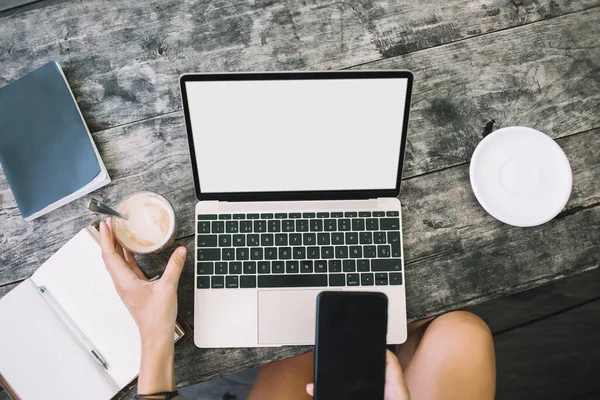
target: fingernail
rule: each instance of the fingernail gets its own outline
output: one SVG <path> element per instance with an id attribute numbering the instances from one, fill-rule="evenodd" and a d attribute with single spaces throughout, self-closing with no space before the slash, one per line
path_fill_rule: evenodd
<path id="1" fill-rule="evenodd" d="M 184 247 L 180 247 L 179 249 L 178 247 L 178 251 L 177 249 L 179 255 L 183 257 L 186 255 L 186 248 Z"/>

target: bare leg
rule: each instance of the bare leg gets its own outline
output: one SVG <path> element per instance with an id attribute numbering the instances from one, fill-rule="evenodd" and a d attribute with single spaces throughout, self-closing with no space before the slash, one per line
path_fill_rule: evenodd
<path id="1" fill-rule="evenodd" d="M 481 400 L 494 399 L 496 378 L 494 349 L 492 336 L 486 324 L 474 314 L 463 311 L 457 311 L 440 316 L 427 325 L 422 325 L 411 332 L 406 343 L 400 346 L 398 356 L 404 370 L 405 380 L 413 399 L 426 400 L 442 399 Z"/>
<path id="2" fill-rule="evenodd" d="M 308 400 L 312 398 L 306 392 L 306 385 L 313 382 L 313 372 L 314 352 L 305 354 L 262 366 L 251 390 L 248 400 Z"/>

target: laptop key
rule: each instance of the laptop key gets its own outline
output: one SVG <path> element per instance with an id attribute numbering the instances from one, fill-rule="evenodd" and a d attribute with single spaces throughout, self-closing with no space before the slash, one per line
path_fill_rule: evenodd
<path id="1" fill-rule="evenodd" d="M 225 260 L 235 260 L 235 252 L 233 248 L 224 248 L 222 251 L 222 259 Z"/>
<path id="2" fill-rule="evenodd" d="M 361 217 L 371 217 L 371 212 L 367 211 L 367 212 L 362 211 L 364 212 L 359 212 L 358 216 Z"/>
<path id="3" fill-rule="evenodd" d="M 331 246 L 325 246 L 321 247 L 321 257 L 326 259 L 330 259 L 334 258 L 334 248 Z"/>
<path id="4" fill-rule="evenodd" d="M 287 261 L 286 264 L 286 273 L 298 273 L 299 271 L 299 262 L 297 261 Z"/>
<path id="5" fill-rule="evenodd" d="M 345 286 L 345 275 L 343 274 L 330 274 L 329 277 L 329 286 Z"/>
<path id="6" fill-rule="evenodd" d="M 275 213 L 275 218 L 278 219 L 284 219 L 288 217 L 287 214 L 288 213 Z"/>
<path id="7" fill-rule="evenodd" d="M 230 262 L 229 265 L 229 274 L 235 275 L 239 275 L 242 274 L 242 264 L 243 263 L 235 261 L 237 262 Z"/>
<path id="8" fill-rule="evenodd" d="M 200 289 L 209 289 L 210 287 L 210 276 L 198 276 L 197 279 L 197 288 Z"/>
<path id="9" fill-rule="evenodd" d="M 318 233 L 317 236 L 317 244 L 320 245 L 329 245 L 330 243 L 330 234 L 328 233 Z"/>
<path id="10" fill-rule="evenodd" d="M 283 260 L 292 258 L 292 251 L 290 247 L 280 247 L 279 250 L 279 259 L 283 259 Z"/>
<path id="11" fill-rule="evenodd" d="M 328 267 L 328 271 L 331 272 L 341 272 L 341 261 L 339 260 L 329 260 Z"/>
<path id="12" fill-rule="evenodd" d="M 397 258 L 390 258 L 386 259 L 375 259 L 371 260 L 371 271 L 378 272 L 390 271 L 394 272 L 398 272 L 402 270 L 402 264 L 401 259 Z"/>
<path id="13" fill-rule="evenodd" d="M 223 221 L 213 221 L 211 226 L 212 230 L 212 233 L 224 233 L 225 226 Z"/>
<path id="14" fill-rule="evenodd" d="M 300 262 L 300 272 L 303 273 L 313 273 L 313 261 L 307 260 Z"/>
<path id="15" fill-rule="evenodd" d="M 304 247 L 294 247 L 293 250 L 293 258 L 298 260 L 307 258 L 306 257 L 306 248 Z"/>
<path id="16" fill-rule="evenodd" d="M 343 213 L 341 212 L 331 212 L 331 217 L 334 218 L 339 218 L 343 217 Z"/>
<path id="17" fill-rule="evenodd" d="M 258 287 L 261 288 L 284 287 L 323 287 L 327 286 L 327 274 L 306 274 L 302 275 L 258 275 Z"/>
<path id="18" fill-rule="evenodd" d="M 220 214 L 219 217 L 220 220 L 228 220 L 232 218 L 232 215 L 230 214 Z"/>
<path id="19" fill-rule="evenodd" d="M 346 284 L 348 285 L 346 286 L 359 286 L 360 282 L 359 278 L 359 274 L 355 273 L 351 273 L 346 275 L 347 280 Z"/>
<path id="20" fill-rule="evenodd" d="M 306 232 L 309 230 L 308 225 L 309 225 L 308 220 L 304 219 L 299 219 L 301 220 L 296 220 L 296 232 Z"/>
<path id="21" fill-rule="evenodd" d="M 245 214 L 233 214 L 233 219 L 240 220 L 241 220 L 245 219 Z"/>
<path id="22" fill-rule="evenodd" d="M 369 272 L 370 270 L 369 260 L 367 259 L 362 259 L 357 261 L 357 271 L 360 272 Z"/>
<path id="23" fill-rule="evenodd" d="M 247 236 L 247 245 L 250 246 L 258 246 L 260 245 L 259 240 L 259 235 L 257 234 L 250 234 L 248 235 Z"/>
<path id="24" fill-rule="evenodd" d="M 356 272 L 356 261 L 351 259 L 349 260 L 343 260 L 343 272 Z"/>
<path id="25" fill-rule="evenodd" d="M 365 230 L 365 219 L 352 219 L 352 230 L 355 231 L 361 231 Z"/>
<path id="26" fill-rule="evenodd" d="M 213 248 L 202 248 L 197 250 L 197 259 L 200 261 L 220 261 L 221 259 L 221 249 L 217 248 L 211 249 Z"/>
<path id="27" fill-rule="evenodd" d="M 240 288 L 256 288 L 256 276 L 254 275 L 250 276 L 246 275 L 245 277 L 244 275 L 240 277 Z"/>
<path id="28" fill-rule="evenodd" d="M 311 247 L 307 247 L 307 258 L 310 259 L 316 259 L 320 258 L 320 248 L 316 246 L 309 246 Z"/>
<path id="29" fill-rule="evenodd" d="M 358 215 L 358 213 L 356 212 L 345 212 L 344 215 L 346 217 L 357 217 Z"/>
<path id="30" fill-rule="evenodd" d="M 366 258 L 375 258 L 376 256 L 376 247 L 374 246 L 364 246 L 363 249 L 363 256 Z"/>
<path id="31" fill-rule="evenodd" d="M 256 262 L 254 261 L 247 261 L 243 263 L 243 273 L 246 274 L 256 274 L 257 270 Z"/>
<path id="32" fill-rule="evenodd" d="M 386 242 L 386 232 L 374 232 L 373 235 L 373 239 L 374 243 L 379 244 L 385 244 Z"/>
<path id="33" fill-rule="evenodd" d="M 285 220 L 283 221 L 282 222 L 282 231 L 285 232 L 294 232 L 295 228 L 294 220 Z"/>
<path id="34" fill-rule="evenodd" d="M 318 213 L 317 214 L 317 218 L 329 218 L 329 212 L 320 212 Z"/>
<path id="35" fill-rule="evenodd" d="M 323 220 L 317 219 L 315 219 L 310 221 L 310 230 L 314 232 L 315 231 L 322 231 L 323 229 Z"/>
<path id="36" fill-rule="evenodd" d="M 222 247 L 228 247 L 232 246 L 232 235 L 226 234 L 228 235 L 219 235 L 219 246 Z"/>
<path id="37" fill-rule="evenodd" d="M 252 231 L 252 221 L 240 221 L 239 224 L 239 231 L 245 233 L 251 233 Z"/>
<path id="38" fill-rule="evenodd" d="M 345 235 L 346 244 L 358 244 L 358 233 L 356 232 L 347 232 Z"/>
<path id="39" fill-rule="evenodd" d="M 351 224 L 350 219 L 342 219 L 338 220 L 338 229 L 341 231 L 350 231 L 351 227 Z"/>
<path id="40" fill-rule="evenodd" d="M 212 275 L 214 266 L 213 262 L 198 262 L 197 265 L 197 274 L 200 275 Z"/>
<path id="41" fill-rule="evenodd" d="M 210 228 L 211 226 L 210 222 L 206 221 L 199 221 L 198 224 L 198 233 L 210 233 Z"/>
<path id="42" fill-rule="evenodd" d="M 237 235 L 233 235 L 233 245 L 237 247 L 244 246 L 246 245 L 246 239 L 244 234 L 235 234 Z"/>
<path id="43" fill-rule="evenodd" d="M 326 273 L 327 271 L 327 261 L 325 260 L 319 260 L 314 262 L 314 269 L 315 273 Z"/>
<path id="44" fill-rule="evenodd" d="M 331 241 L 333 245 L 340 245 L 344 244 L 344 234 L 342 233 L 332 233 L 331 236 Z"/>
<path id="45" fill-rule="evenodd" d="M 250 259 L 253 260 L 262 260 L 263 258 L 263 248 L 251 248 L 250 251 Z"/>
<path id="46" fill-rule="evenodd" d="M 389 284 L 392 285 L 402 285 L 402 273 L 389 273 Z"/>
<path id="47" fill-rule="evenodd" d="M 238 233 L 239 229 L 238 222 L 237 220 L 232 220 L 234 221 L 227 221 L 226 224 L 226 232 L 229 233 Z"/>
<path id="48" fill-rule="evenodd" d="M 237 248 L 236 251 L 236 260 L 248 260 L 249 258 L 249 249 L 247 248 Z"/>
<path id="49" fill-rule="evenodd" d="M 348 247 L 346 246 L 336 246 L 335 249 L 336 258 L 348 258 Z"/>
<path id="50" fill-rule="evenodd" d="M 377 247 L 378 257 L 381 258 L 386 258 L 390 257 L 390 246 L 388 245 L 378 245 Z"/>
<path id="51" fill-rule="evenodd" d="M 287 246 L 288 244 L 288 235 L 284 233 L 280 233 L 282 234 L 276 234 L 275 237 L 275 244 L 278 246 Z"/>
<path id="52" fill-rule="evenodd" d="M 293 219 L 297 218 L 301 218 L 301 213 L 290 213 L 289 216 L 289 218 Z"/>
<path id="53" fill-rule="evenodd" d="M 303 244 L 306 245 L 314 245 L 316 241 L 316 234 L 314 233 L 304 233 L 303 236 Z"/>
<path id="54" fill-rule="evenodd" d="M 263 213 L 260 215 L 262 219 L 273 219 L 274 217 L 273 213 Z"/>
<path id="55" fill-rule="evenodd" d="M 239 280 L 238 276 L 227 276 L 226 279 L 226 288 L 238 288 L 239 284 L 238 282 Z"/>
<path id="56" fill-rule="evenodd" d="M 337 220 L 333 219 L 328 219 L 324 221 L 324 230 L 327 231 L 336 231 L 337 229 Z"/>
<path id="57" fill-rule="evenodd" d="M 268 231 L 271 232 L 280 232 L 281 230 L 281 221 L 279 220 L 269 220 L 268 223 Z"/>
<path id="58" fill-rule="evenodd" d="M 224 280 L 225 277 L 223 276 L 212 276 L 211 279 L 211 288 L 215 289 L 218 288 L 223 288 L 225 287 Z"/>
<path id="59" fill-rule="evenodd" d="M 383 230 L 398 230 L 400 227 L 400 222 L 399 218 L 382 218 L 380 221 L 380 228 Z"/>
<path id="60" fill-rule="evenodd" d="M 304 218 L 315 218 L 316 216 L 316 214 L 314 213 L 303 213 L 302 216 Z"/>
<path id="61" fill-rule="evenodd" d="M 260 218 L 260 215 L 255 213 L 256 214 L 247 214 L 247 219 L 253 219 L 251 220 L 258 219 Z"/>
<path id="62" fill-rule="evenodd" d="M 362 256 L 362 247 L 360 246 L 350 246 L 349 249 L 349 254 L 350 258 L 361 258 Z"/>
<path id="63" fill-rule="evenodd" d="M 361 279 L 361 285 L 364 286 L 373 286 L 374 284 L 374 280 L 373 273 L 362 273 L 361 275 L 360 273 Z"/>
<path id="64" fill-rule="evenodd" d="M 264 253 L 266 261 L 267 260 L 273 260 L 277 259 L 277 248 L 275 247 L 267 247 L 269 248 L 265 248 Z"/>
<path id="65" fill-rule="evenodd" d="M 300 233 L 291 233 L 293 234 L 289 234 L 289 245 L 293 246 L 298 245 L 302 245 L 302 234 Z"/>
<path id="66" fill-rule="evenodd" d="M 399 216 L 399 212 L 397 211 L 387 211 L 386 214 L 388 217 Z"/>
<path id="67" fill-rule="evenodd" d="M 198 235 L 197 238 L 197 246 L 200 247 L 217 247 L 217 236 L 215 235 Z"/>
<path id="68" fill-rule="evenodd" d="M 261 234 L 261 246 L 265 247 L 268 246 L 272 246 L 274 242 L 274 235 L 272 234 Z"/>
<path id="69" fill-rule="evenodd" d="M 258 221 L 254 221 L 253 226 L 254 232 L 266 232 L 266 221 L 262 220 L 256 220 Z"/>
<path id="70" fill-rule="evenodd" d="M 379 220 L 376 218 L 370 218 L 366 219 L 366 229 L 370 231 L 374 231 L 379 230 Z"/>
<path id="71" fill-rule="evenodd" d="M 362 232 L 359 234 L 360 238 L 360 243 L 363 244 L 371 244 L 373 243 L 372 232 Z"/>
<path id="72" fill-rule="evenodd" d="M 400 235 L 400 232 L 396 231 L 392 231 L 388 232 L 388 241 L 391 245 L 391 253 L 392 257 L 401 257 Z"/>
<path id="73" fill-rule="evenodd" d="M 386 273 L 376 273 L 375 276 L 375 284 L 378 285 L 388 285 L 388 274 Z"/>
<path id="74" fill-rule="evenodd" d="M 385 216 L 385 212 L 376 211 L 378 212 L 373 212 L 373 217 L 383 217 Z"/>
<path id="75" fill-rule="evenodd" d="M 272 273 L 275 274 L 283 273 L 285 272 L 284 265 L 284 261 L 273 261 L 271 265 L 272 267 Z"/>
<path id="76" fill-rule="evenodd" d="M 201 214 L 199 215 L 198 216 L 198 220 L 215 220 L 219 217 L 217 215 L 213 214 Z"/>
<path id="77" fill-rule="evenodd" d="M 257 263 L 259 264 L 257 265 L 259 274 L 266 274 L 270 273 L 270 262 L 268 261 L 262 261 Z"/>
<path id="78" fill-rule="evenodd" d="M 227 273 L 227 262 L 215 262 L 215 274 L 224 275 L 228 274 Z"/>

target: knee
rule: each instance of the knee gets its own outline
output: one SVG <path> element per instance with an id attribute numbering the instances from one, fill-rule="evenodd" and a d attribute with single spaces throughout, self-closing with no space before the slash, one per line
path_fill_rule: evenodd
<path id="1" fill-rule="evenodd" d="M 453 348 L 457 347 L 464 351 L 466 349 L 470 349 L 487 353 L 491 350 L 493 354 L 493 340 L 491 332 L 488 326 L 481 318 L 474 314 L 466 311 L 455 311 L 440 316 L 433 320 L 427 329 L 427 333 L 434 337 L 444 346 Z"/>

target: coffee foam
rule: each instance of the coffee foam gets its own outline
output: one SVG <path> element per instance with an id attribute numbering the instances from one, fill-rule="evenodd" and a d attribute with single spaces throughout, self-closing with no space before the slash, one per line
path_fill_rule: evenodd
<path id="1" fill-rule="evenodd" d="M 171 237 L 173 233 L 175 221 L 174 214 L 172 208 L 168 202 L 160 197 L 151 193 L 141 193 L 132 196 L 125 200 L 119 207 L 119 211 L 127 216 L 127 220 L 122 220 L 117 218 L 113 220 L 115 230 L 115 234 L 123 246 L 129 249 L 133 252 L 142 253 L 147 253 L 155 251 L 164 245 Z"/>

